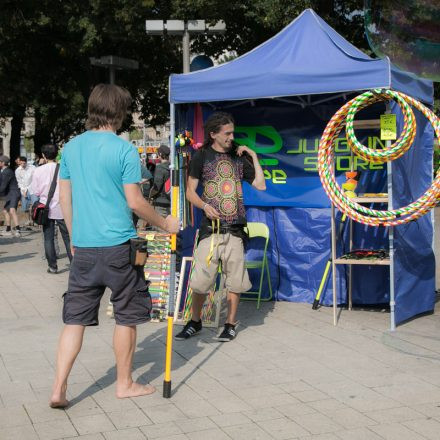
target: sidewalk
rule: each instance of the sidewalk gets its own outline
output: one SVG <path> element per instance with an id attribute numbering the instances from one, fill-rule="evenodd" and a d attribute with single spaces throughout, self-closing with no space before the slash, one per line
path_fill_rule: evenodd
<path id="1" fill-rule="evenodd" d="M 207 329 L 189 341 L 173 341 L 172 399 L 162 399 L 162 390 L 165 350 L 165 324 L 151 323 L 138 327 L 138 342 L 135 357 L 135 377 L 158 386 L 155 395 L 132 399 L 119 400 L 114 397 L 115 370 L 113 365 L 112 336 L 114 322 L 105 315 L 107 296 L 103 300 L 99 327 L 87 329 L 84 345 L 71 375 L 69 389 L 70 407 L 66 410 L 49 409 L 48 402 L 53 377 L 56 345 L 61 327 L 62 295 L 67 286 L 67 257 L 61 260 L 59 267 L 66 270 L 58 275 L 46 274 L 46 262 L 42 260 L 42 233 L 31 232 L 18 239 L 0 238 L 0 440 L 32 439 L 133 440 L 143 439 L 194 440 L 308 439 L 321 440 L 411 440 L 440 439 L 440 318 L 438 313 L 419 318 L 399 327 L 395 333 L 389 333 L 389 313 L 363 311 L 342 311 L 338 327 L 333 327 L 331 307 L 313 311 L 309 304 L 279 303 L 263 304 L 259 312 L 253 302 L 241 303 L 239 315 L 241 323 L 236 341 L 224 344 L 213 341 L 214 331 Z"/>

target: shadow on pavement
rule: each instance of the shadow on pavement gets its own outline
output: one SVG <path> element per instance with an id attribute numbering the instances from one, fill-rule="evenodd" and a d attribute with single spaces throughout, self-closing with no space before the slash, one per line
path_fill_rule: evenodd
<path id="1" fill-rule="evenodd" d="M 186 341 L 177 341 L 173 338 L 172 372 L 171 376 L 172 382 L 172 396 L 174 396 L 185 383 L 212 358 L 227 344 L 240 344 L 240 333 L 249 328 L 263 325 L 267 315 L 273 311 L 274 302 L 263 303 L 258 311 L 255 302 L 241 302 L 238 314 L 240 323 L 238 329 L 237 339 L 227 343 L 218 342 L 214 338 L 221 329 L 204 328 L 200 334 Z M 152 383 L 164 374 L 165 366 L 165 344 L 167 327 L 162 327 L 138 342 L 134 357 L 133 370 L 144 370 L 135 381 L 143 384 Z M 78 395 L 70 401 L 69 408 L 87 397 L 114 384 L 116 379 L 116 367 L 112 366 L 106 373 Z M 195 357 L 199 358 L 202 351 L 206 350 L 209 345 L 207 355 L 197 362 L 185 377 L 173 381 L 173 375 Z M 181 330 L 181 326 L 174 325 L 174 334 Z M 161 392 L 158 386 L 157 392 Z"/>
<path id="2" fill-rule="evenodd" d="M 33 258 L 33 257 L 39 253 L 36 252 L 30 252 L 32 253 L 27 253 L 19 255 L 9 256 L 4 257 L 0 257 L 0 263 L 13 262 L 19 261 L 25 259 Z"/>

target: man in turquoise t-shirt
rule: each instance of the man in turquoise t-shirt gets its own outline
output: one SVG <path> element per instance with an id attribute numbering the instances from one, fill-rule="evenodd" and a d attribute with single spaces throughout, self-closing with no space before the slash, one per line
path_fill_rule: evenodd
<path id="1" fill-rule="evenodd" d="M 59 341 L 56 374 L 50 403 L 50 407 L 65 407 L 69 404 L 66 398 L 67 380 L 76 358 L 81 348 L 85 327 L 97 325 L 100 301 L 106 287 L 110 287 L 116 325 L 113 339 L 117 370 L 116 393 L 117 398 L 134 397 L 154 393 L 154 387 L 133 382 L 131 372 L 136 342 L 136 326 L 149 320 L 151 302 L 142 267 L 130 265 L 130 238 L 137 238 L 132 219 L 132 211 L 150 223 L 170 233 L 177 233 L 179 229 L 179 220 L 171 216 L 164 218 L 157 214 L 149 203 L 145 201 L 138 184 L 141 180 L 141 170 L 137 151 L 132 145 L 117 136 L 116 132 L 121 126 L 131 104 L 130 92 L 115 85 L 101 84 L 93 89 L 88 102 L 88 118 L 86 124 L 88 131 L 74 138 L 64 146 L 60 170 L 60 202 L 67 228 L 71 237 L 73 258 L 69 276 L 68 289 L 64 296 L 63 319 L 65 325 Z"/>

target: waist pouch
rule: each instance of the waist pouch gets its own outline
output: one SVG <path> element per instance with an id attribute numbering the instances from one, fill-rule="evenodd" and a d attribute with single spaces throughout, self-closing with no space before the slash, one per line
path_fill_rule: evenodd
<path id="1" fill-rule="evenodd" d="M 144 266 L 146 262 L 148 256 L 147 245 L 147 240 L 138 238 L 130 239 L 130 261 L 131 265 L 136 266 Z"/>
<path id="2" fill-rule="evenodd" d="M 206 224 L 202 224 L 199 231 L 199 241 L 205 238 L 209 237 L 214 233 L 225 234 L 229 233 L 234 236 L 241 238 L 243 241 L 244 247 L 248 240 L 248 235 L 244 229 L 246 225 L 242 224 L 224 225 L 220 225 L 219 230 L 215 225 L 214 228 L 210 225 Z"/>

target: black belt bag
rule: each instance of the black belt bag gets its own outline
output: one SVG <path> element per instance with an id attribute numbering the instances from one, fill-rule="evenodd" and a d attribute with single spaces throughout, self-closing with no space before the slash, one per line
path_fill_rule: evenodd
<path id="1" fill-rule="evenodd" d="M 130 261 L 131 265 L 136 266 L 144 266 L 148 257 L 147 242 L 145 239 L 138 238 L 130 239 Z"/>

